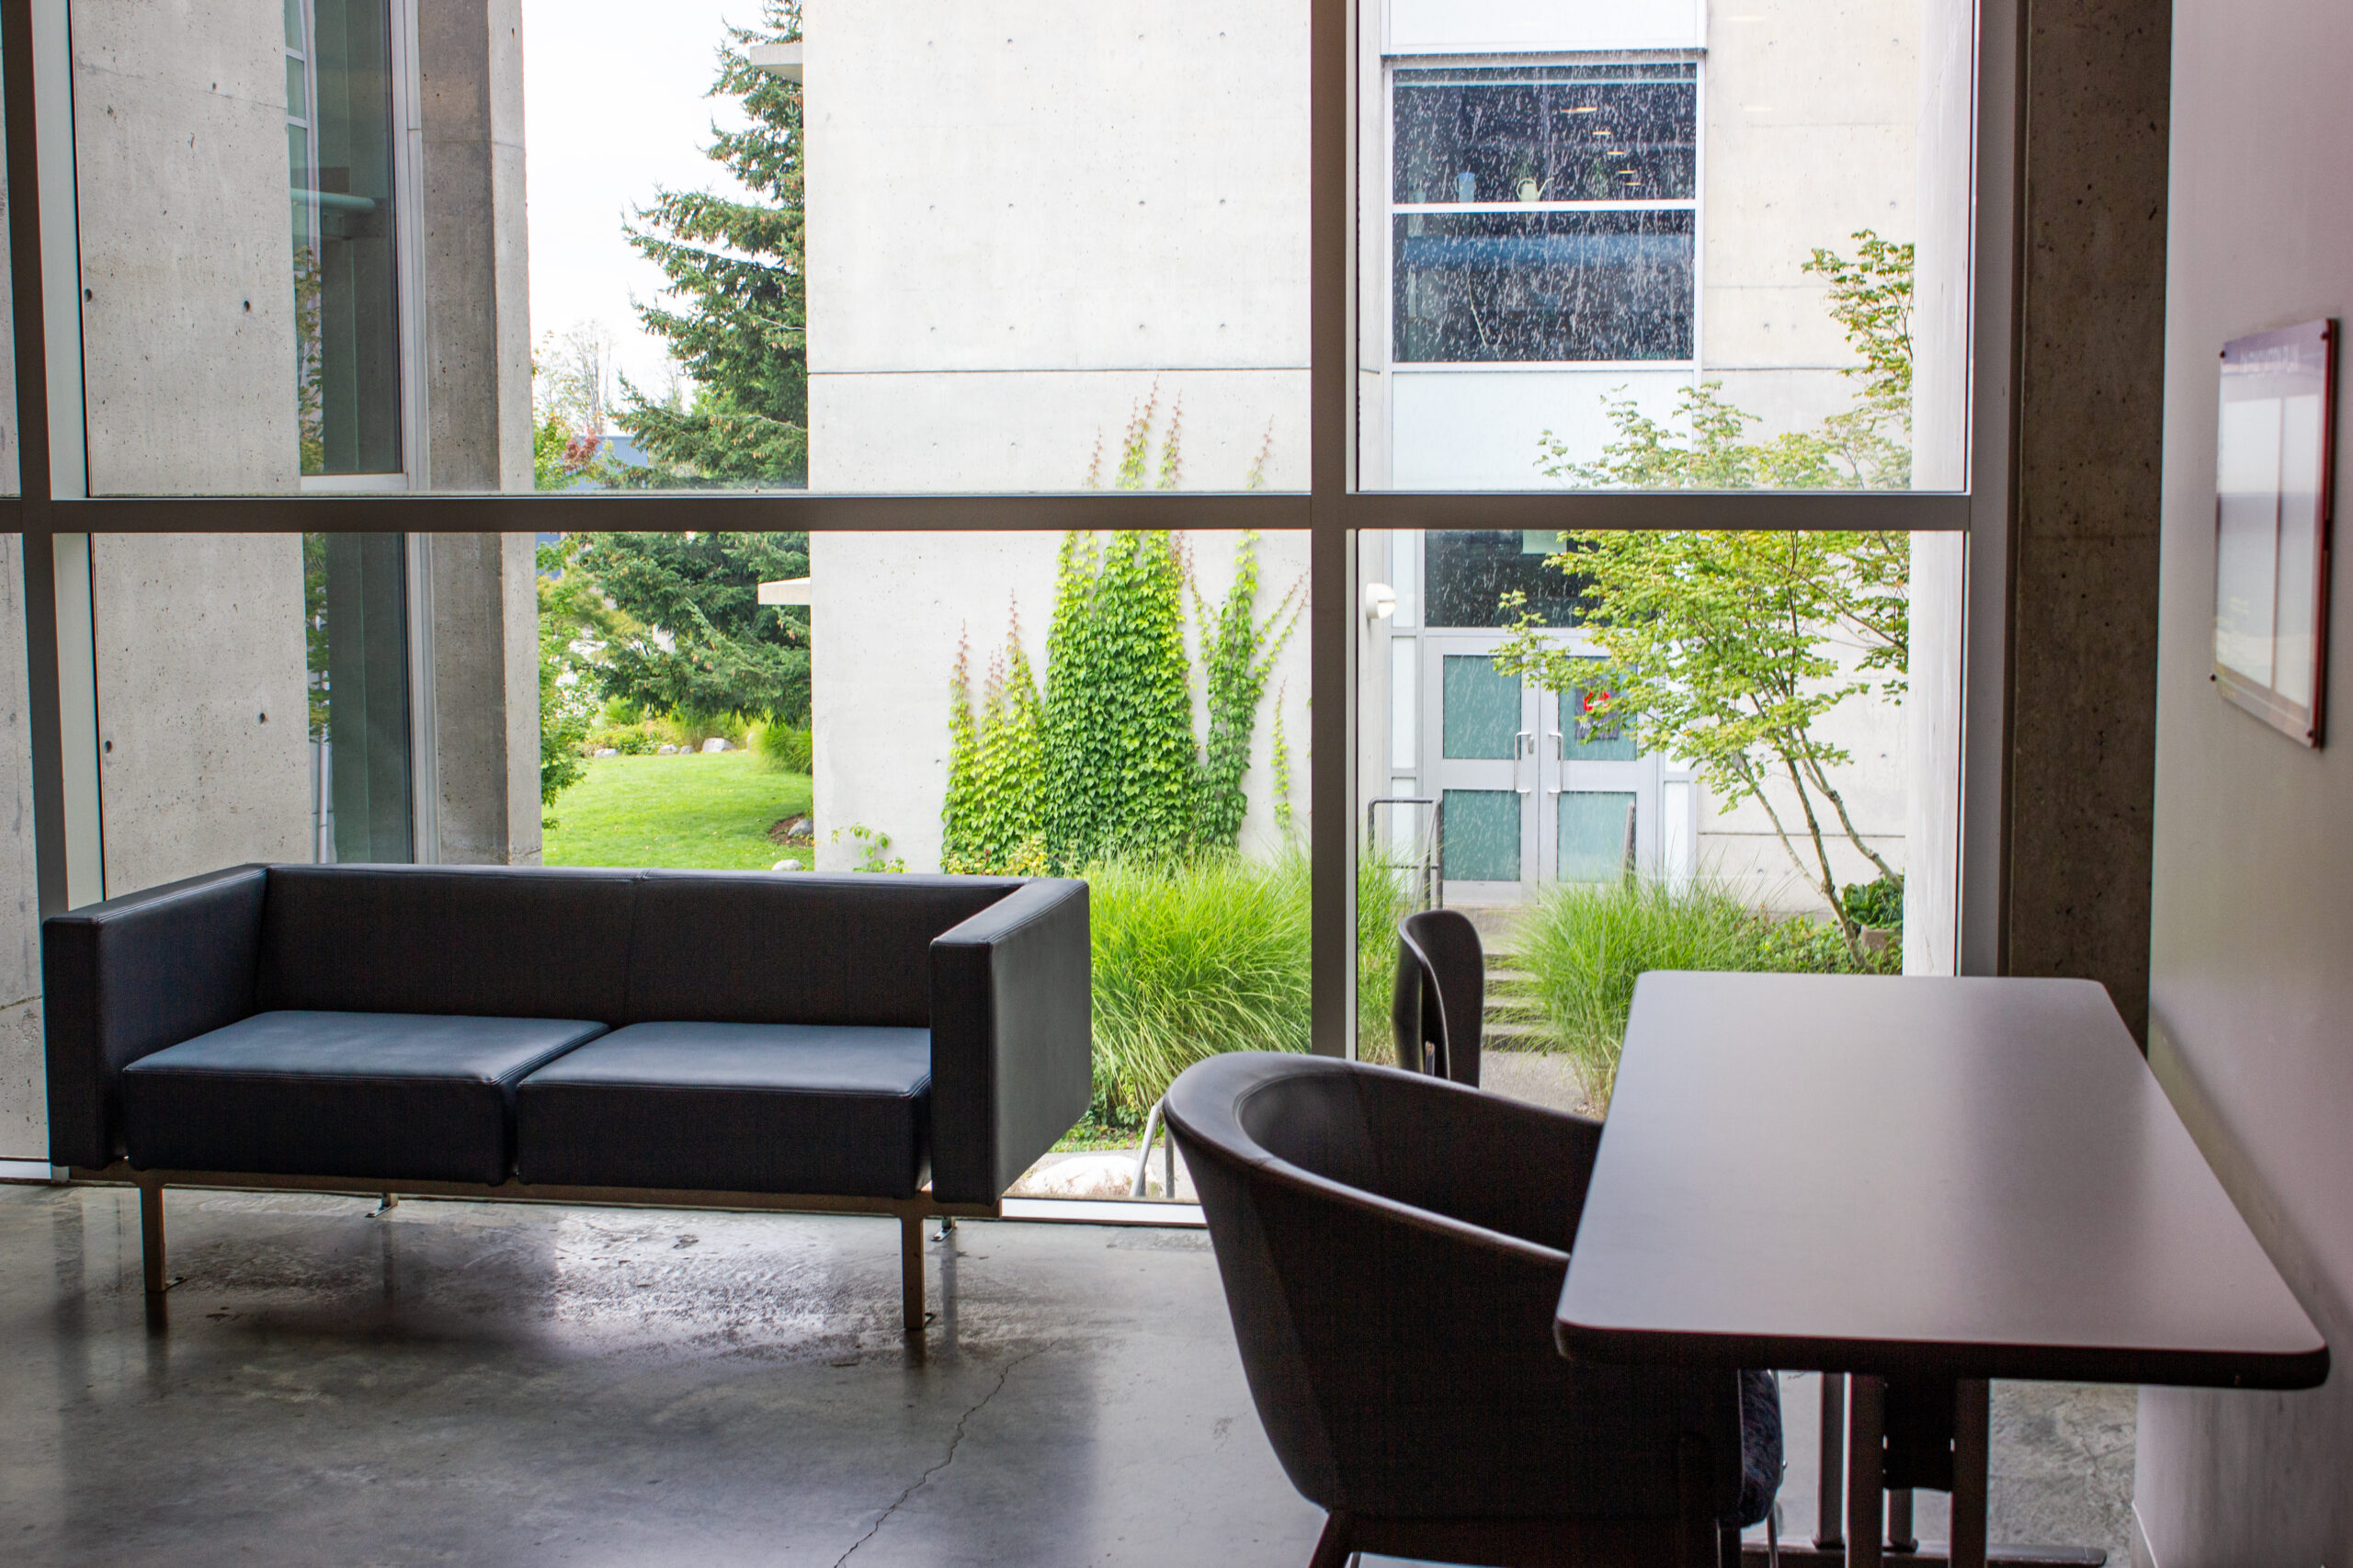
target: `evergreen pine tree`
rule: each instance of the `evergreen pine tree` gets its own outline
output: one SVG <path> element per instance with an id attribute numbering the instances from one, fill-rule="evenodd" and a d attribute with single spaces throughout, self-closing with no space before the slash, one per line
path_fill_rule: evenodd
<path id="1" fill-rule="evenodd" d="M 765 0 L 762 27 L 729 28 L 713 92 L 741 98 L 751 123 L 741 131 L 716 131 L 707 154 L 760 199 L 747 203 L 709 192 L 661 190 L 627 230 L 632 246 L 661 267 L 667 281 L 665 301 L 636 306 L 646 330 L 664 340 L 694 385 L 690 400 L 655 399 L 623 379 L 624 403 L 616 419 L 654 461 L 618 471 L 620 483 L 642 487 L 687 484 L 796 486 L 806 484 L 808 466 L 806 322 L 801 85 L 752 66 L 747 52 L 752 45 L 793 40 L 801 37 L 801 0 Z"/>

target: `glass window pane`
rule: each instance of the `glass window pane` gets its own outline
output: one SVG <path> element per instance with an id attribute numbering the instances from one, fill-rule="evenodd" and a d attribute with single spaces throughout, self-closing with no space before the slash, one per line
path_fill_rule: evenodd
<path id="1" fill-rule="evenodd" d="M 1522 849 L 1521 799 L 1517 791 L 1448 790 L 1443 792 L 1446 834 L 1443 846 L 1442 876 L 1449 881 L 1515 883 L 1520 880 Z"/>
<path id="2" fill-rule="evenodd" d="M 98 494 L 812 487 L 843 493 L 1301 489 L 1307 474 L 1307 38 L 1305 0 L 1222 0 L 1176 12 L 1130 0 L 1029 18 L 902 1 L 688 0 L 654 9 L 624 0 L 520 0 L 520 32 L 443 25 L 435 0 L 247 0 L 191 34 L 161 13 L 75 0 L 76 127 L 93 487 Z"/>
<path id="3" fill-rule="evenodd" d="M 1631 792 L 1564 790 L 1557 798 L 1558 823 L 1557 877 L 1562 883 L 1607 883 L 1631 876 L 1638 865 L 1636 795 Z"/>
<path id="4" fill-rule="evenodd" d="M 1490 657 L 1449 656 L 1444 660 L 1442 679 L 1443 722 L 1443 756 L 1453 759 L 1509 759 L 1515 756 L 1521 729 L 1521 686 L 1518 678 L 1498 674 Z"/>
<path id="5" fill-rule="evenodd" d="M 1360 252 L 1359 483 L 1370 490 L 1954 488 L 1963 483 L 1972 9 L 1957 0 L 1909 0 L 1881 27 L 1796 0 L 1724 6 L 1364 6 L 1361 24 L 1381 40 L 1365 57 L 1361 234 L 1382 236 Z"/>

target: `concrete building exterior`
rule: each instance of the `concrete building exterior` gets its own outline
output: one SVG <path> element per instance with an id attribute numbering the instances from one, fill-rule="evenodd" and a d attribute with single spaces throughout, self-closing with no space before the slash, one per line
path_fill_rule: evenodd
<path id="1" fill-rule="evenodd" d="M 81 373 L 89 494 L 265 494 L 319 489 L 485 491 L 530 487 L 529 339 L 523 262 L 519 32 L 515 6 L 460 0 L 345 7 L 336 0 L 254 0 L 156 6 L 85 1 L 70 6 Z M 79 824 L 76 898 L 116 895 L 244 860 L 307 860 L 334 848 L 322 824 L 325 767 L 310 733 L 304 545 L 297 535 L 106 535 L 62 540 L 60 665 L 67 678 L 67 740 L 68 821 Z M 392 627 L 415 698 L 395 762 L 414 801 L 410 855 L 444 860 L 535 863 L 539 856 L 537 644 L 531 535 L 408 538 L 404 626 Z M 307 345 L 335 322 L 297 286 L 296 239 L 305 207 L 343 212 L 402 269 L 377 292 L 396 305 L 387 407 L 358 410 L 392 461 L 322 460 L 301 377 L 341 369 Z M 23 639 L 0 671 L 0 793 L 14 796 L 0 925 L 0 1161 L 46 1159 Z M 378 119 L 388 185 L 358 196 L 347 150 L 290 167 L 290 130 L 315 129 L 335 94 Z M 8 625 L 23 625 L 21 562 L 13 549 L 0 566 Z M 346 34 L 374 26 L 372 58 Z M 14 476 L 13 404 L 6 456 Z"/>
<path id="2" fill-rule="evenodd" d="M 1301 488 L 1306 471 L 1305 11 L 1222 1 L 1176 11 L 1034 4 L 979 11 L 925 0 L 812 0 L 804 12 L 813 490 L 851 492 L 1067 490 L 1110 472 L 1129 413 L 1156 399 L 1161 430 L 1182 406 L 1182 489 Z M 1910 239 L 1919 95 L 1917 0 L 1774 0 L 1733 14 L 1692 1 L 1398 3 L 1366 9 L 1361 79 L 1360 483 L 1370 489 L 1528 489 L 1559 484 L 1538 467 L 1548 431 L 1589 462 L 1610 437 L 1603 400 L 1625 397 L 1661 421 L 1702 381 L 1760 419 L 1752 439 L 1806 429 L 1853 402 L 1852 353 L 1805 264 L 1817 245 L 1852 255 L 1856 231 Z M 1495 642 L 1493 592 L 1463 612 L 1464 593 L 1427 594 L 1454 557 L 1418 533 L 1360 537 L 1359 589 L 1394 591 L 1395 614 L 1359 621 L 1358 812 L 1381 796 L 1455 799 L 1456 824 L 1517 813 L 1518 871 L 1462 865 L 1456 899 L 1518 899 L 1530 884 L 1587 873 L 1631 804 L 1640 867 L 1665 877 L 1709 876 L 1769 908 L 1819 908 L 1755 804 L 1727 810 L 1670 757 L 1561 771 L 1556 712 L 1526 692 L 1531 755 L 1455 778 L 1442 710 L 1448 678 L 1472 678 Z M 1449 222 L 1488 226 L 1454 244 L 1541 256 L 1630 206 L 1546 185 L 1498 190 L 1492 167 L 1448 176 L 1449 202 L 1404 199 L 1415 92 L 1580 92 L 1609 124 L 1668 118 L 1636 222 L 1659 226 L 1680 344 L 1560 350 L 1572 328 L 1460 359 L 1408 341 L 1419 295 L 1399 282 L 1408 252 Z M 1003 639 L 1007 599 L 1019 602 L 1030 661 L 1042 667 L 1055 540 L 817 536 L 812 543 L 818 824 L 883 830 L 915 869 L 936 864 L 950 670 L 961 638 L 984 653 Z M 1849 701 L 1824 727 L 1855 758 L 1838 780 L 1874 848 L 1901 867 L 1911 802 L 1904 717 L 1889 703 Z M 1418 808 L 1381 808 L 1395 853 L 1428 827 Z M 1305 645 L 1296 639 L 1270 686 L 1303 701 Z M 1304 540 L 1267 540 L 1269 584 L 1286 580 Z M 1843 844 L 1835 850 L 1841 881 L 1869 881 L 1876 869 Z M 820 868 L 854 865 L 852 849 L 820 843 Z M 1267 778 L 1261 757 L 1250 778 L 1256 823 Z M 1542 792 L 1529 812 L 1502 801 L 1524 786 Z M 1231 553 L 1204 540 L 1193 552 L 1207 566 Z M 1531 561 L 1559 543 L 1529 536 Z"/>

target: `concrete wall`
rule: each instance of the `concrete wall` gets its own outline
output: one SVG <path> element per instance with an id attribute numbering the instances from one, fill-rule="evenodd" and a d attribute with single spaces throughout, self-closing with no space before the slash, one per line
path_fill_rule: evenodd
<path id="1" fill-rule="evenodd" d="M 93 494 L 238 494 L 293 489 L 299 470 L 282 0 L 161 0 L 157 4 L 74 6 L 73 15 L 77 198 L 81 236 L 87 434 Z"/>
<path id="2" fill-rule="evenodd" d="M 933 0 L 812 0 L 805 9 L 813 489 L 1078 488 L 1098 429 L 1114 448 L 1132 399 L 1160 374 L 1165 396 L 1187 404 L 1188 488 L 1238 488 L 1271 420 L 1275 437 L 1267 483 L 1295 486 L 1306 474 L 1306 136 L 1305 7 L 1223 0 L 1178 8 L 1045 0 L 1011 10 Z"/>
<path id="3" fill-rule="evenodd" d="M 858 824 L 891 835 L 890 852 L 915 870 L 937 869 L 948 766 L 950 680 L 960 642 L 970 639 L 975 699 L 988 660 L 1006 646 L 1011 610 L 1017 606 L 1025 653 L 1043 683 L 1059 534 L 858 534 L 822 532 L 812 535 L 812 631 L 819 869 L 850 869 L 858 862 L 855 845 L 827 843 L 830 834 Z M 1243 846 L 1251 853 L 1270 853 L 1282 840 L 1272 815 L 1270 744 L 1279 699 L 1291 756 L 1293 831 L 1302 845 L 1309 828 L 1308 649 L 1303 616 L 1274 666 L 1254 738 Z M 1280 534 L 1258 540 L 1260 619 L 1307 571 L 1305 535 Z M 1212 608 L 1232 586 L 1236 533 L 1194 532 L 1179 537 Z M 1199 669 L 1199 628 L 1188 626 L 1188 643 Z M 1197 681 L 1196 732 L 1202 728 Z"/>
<path id="4" fill-rule="evenodd" d="M 2315 318 L 2353 316 L 2353 172 L 2341 154 L 2344 62 L 2353 55 L 2353 10 L 2297 0 L 2181 0 L 2173 7 L 2171 152 L 2150 1041 L 2151 1060 L 2223 1179 L 2340 1358 L 2327 1386 L 2299 1395 L 2145 1390 L 2139 1420 L 2137 1506 L 2154 1560 L 2166 1568 L 2342 1563 L 2353 1556 L 2353 1383 L 2340 1365 L 2353 1333 L 2353 967 L 2346 961 L 2346 933 L 2353 928 L 2353 752 L 2346 742 L 2353 652 L 2344 616 L 2353 575 L 2340 548 L 2332 571 L 2338 625 L 2329 656 L 2330 744 L 2310 752 L 2224 703 L 2211 684 L 2218 350 L 2230 337 Z M 2341 377 L 2337 450 L 2348 449 Z"/>
<path id="5" fill-rule="evenodd" d="M 92 538 L 91 563 L 98 716 L 100 801 L 107 894 L 113 896 L 245 861 L 312 858 L 307 827 L 310 800 L 301 540 L 294 535 L 98 535 Z"/>
<path id="6" fill-rule="evenodd" d="M 46 1161 L 48 1148 L 41 1023 L 39 918 L 25 640 L 21 536 L 0 535 L 0 1160 Z"/>

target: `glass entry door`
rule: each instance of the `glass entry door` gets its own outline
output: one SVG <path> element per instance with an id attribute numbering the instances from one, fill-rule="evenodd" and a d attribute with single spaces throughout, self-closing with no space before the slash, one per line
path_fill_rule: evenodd
<path id="1" fill-rule="evenodd" d="M 1558 881 L 1600 882 L 1655 873 L 1660 862 L 1662 759 L 1641 755 L 1624 727 L 1590 711 L 1599 694 L 1586 688 L 1548 692 L 1494 667 L 1500 632 L 1433 633 L 1424 640 L 1424 710 L 1437 719 L 1424 733 L 1425 769 L 1444 806 L 1443 878 L 1449 904 L 1518 903 L 1536 885 Z M 1583 638 L 1564 631 L 1558 640 L 1572 653 L 1583 653 Z"/>

